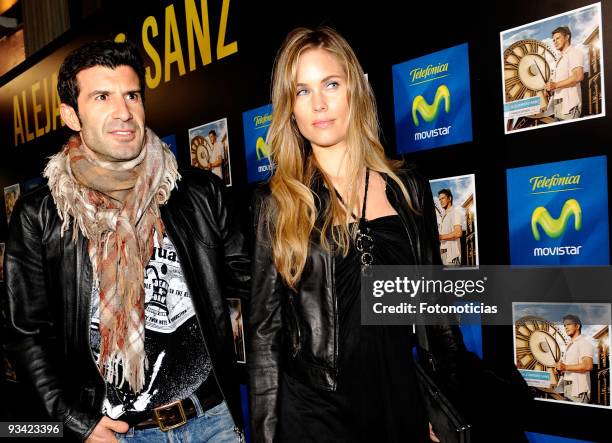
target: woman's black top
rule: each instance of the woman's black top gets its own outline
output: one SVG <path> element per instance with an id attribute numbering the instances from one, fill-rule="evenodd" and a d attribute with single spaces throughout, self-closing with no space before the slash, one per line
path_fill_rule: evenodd
<path id="1" fill-rule="evenodd" d="M 359 253 L 352 244 L 346 257 L 339 254 L 335 255 L 335 282 L 339 321 L 339 360 L 338 389 L 334 392 L 325 391 L 305 384 L 285 374 L 281 375 L 279 405 L 279 417 L 278 442 L 426 442 L 427 423 L 417 386 L 412 357 L 413 334 L 411 326 L 361 326 L 360 299 L 361 279 Z M 374 242 L 372 253 L 374 257 L 374 265 L 410 265 L 412 256 L 406 232 L 398 215 L 379 217 L 368 222 Z"/>

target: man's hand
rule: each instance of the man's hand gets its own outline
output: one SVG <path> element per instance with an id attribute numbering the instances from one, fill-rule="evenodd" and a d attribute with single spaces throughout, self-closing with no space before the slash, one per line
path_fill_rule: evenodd
<path id="1" fill-rule="evenodd" d="M 555 367 L 558 371 L 562 372 L 566 370 L 566 366 L 565 364 L 561 362 L 557 362 L 555 365 Z"/>
<path id="2" fill-rule="evenodd" d="M 117 443 L 118 441 L 115 435 L 115 432 L 122 433 L 126 433 L 129 428 L 129 424 L 123 421 L 110 419 L 109 417 L 104 416 L 96 426 L 84 443 Z"/>
<path id="3" fill-rule="evenodd" d="M 546 91 L 551 92 L 558 88 L 556 82 L 551 81 L 545 84 L 547 85 L 545 87 Z"/>

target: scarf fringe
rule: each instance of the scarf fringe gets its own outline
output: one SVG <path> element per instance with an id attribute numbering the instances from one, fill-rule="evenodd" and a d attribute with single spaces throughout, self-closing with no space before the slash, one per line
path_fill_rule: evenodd
<path id="1" fill-rule="evenodd" d="M 149 366 L 148 360 L 143 351 L 141 360 L 134 365 L 126 355 L 116 352 L 110 355 L 104 366 L 99 368 L 106 382 L 120 388 L 127 382 L 132 390 L 136 393 L 141 392 L 144 387 L 146 378 L 145 373 Z M 129 380 L 134 380 L 130 384 Z"/>

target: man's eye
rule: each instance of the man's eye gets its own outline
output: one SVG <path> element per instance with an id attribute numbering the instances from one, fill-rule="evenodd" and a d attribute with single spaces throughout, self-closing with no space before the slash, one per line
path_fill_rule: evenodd
<path id="1" fill-rule="evenodd" d="M 137 101 L 139 98 L 139 94 L 137 93 L 131 93 L 127 95 L 127 99 Z"/>
<path id="2" fill-rule="evenodd" d="M 100 94 L 95 97 L 95 100 L 100 101 L 104 101 L 108 98 L 106 94 Z"/>

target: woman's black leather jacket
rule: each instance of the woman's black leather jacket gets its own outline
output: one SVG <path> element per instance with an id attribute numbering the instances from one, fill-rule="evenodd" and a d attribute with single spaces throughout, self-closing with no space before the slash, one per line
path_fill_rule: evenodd
<path id="1" fill-rule="evenodd" d="M 248 323 L 247 344 L 253 436 L 256 442 L 270 442 L 274 440 L 277 418 L 279 379 L 282 373 L 286 373 L 306 384 L 328 391 L 336 391 L 338 370 L 338 319 L 333 255 L 322 248 L 317 241 L 311 241 L 309 255 L 297 291 L 287 290 L 272 261 L 269 232 L 263 217 L 261 207 L 271 203 L 272 196 L 267 188 L 261 188 L 255 197 L 255 243 L 253 261 L 252 290 Z M 389 201 L 400 216 L 407 233 L 413 255 L 413 263 L 422 264 L 441 265 L 438 232 L 431 191 L 428 182 L 413 170 L 399 170 L 398 175 L 408 190 L 415 212 L 409 208 L 398 185 L 387 176 L 386 194 Z M 455 355 L 465 349 L 458 328 L 437 326 L 428 328 L 430 344 L 440 371 L 448 375 L 449 384 L 454 378 Z M 321 208 L 330 195 L 319 178 L 312 186 L 313 193 L 320 198 Z"/>

